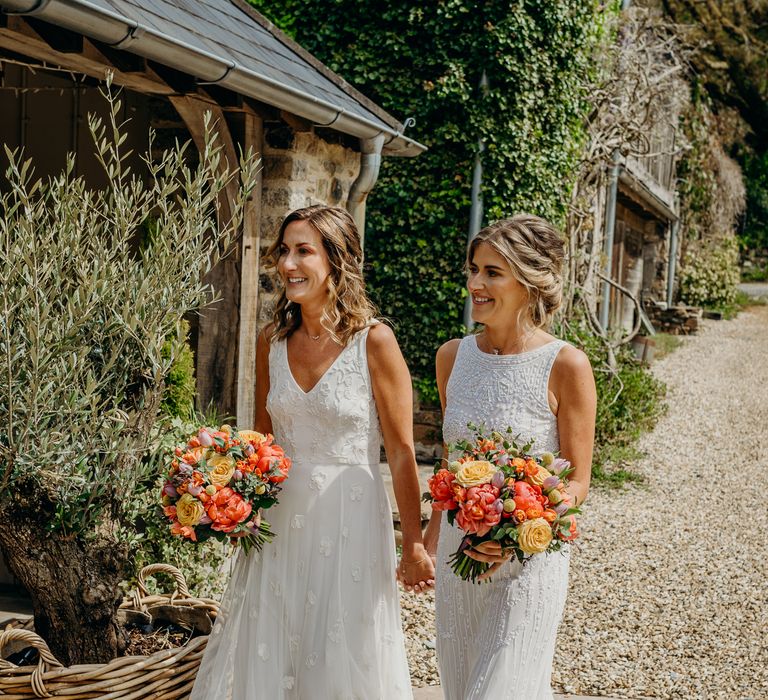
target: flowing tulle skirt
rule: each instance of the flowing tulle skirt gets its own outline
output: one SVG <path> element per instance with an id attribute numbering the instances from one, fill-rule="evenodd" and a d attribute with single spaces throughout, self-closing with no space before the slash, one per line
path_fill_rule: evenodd
<path id="1" fill-rule="evenodd" d="M 240 553 L 192 693 L 193 700 L 396 700 L 412 698 L 394 573 L 396 564 L 390 505 L 377 465 L 309 465 L 295 464 L 278 503 L 267 515 L 277 537 L 260 552 Z"/>

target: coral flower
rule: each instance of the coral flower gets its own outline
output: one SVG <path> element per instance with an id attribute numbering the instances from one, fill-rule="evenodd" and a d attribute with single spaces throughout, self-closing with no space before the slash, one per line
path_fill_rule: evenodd
<path id="1" fill-rule="evenodd" d="M 432 505 L 433 510 L 443 511 L 444 510 L 451 510 L 457 508 L 457 503 L 454 497 L 453 485 L 455 478 L 455 474 L 446 469 L 441 469 L 428 480 L 428 485 L 431 494 L 434 501 Z"/>
<path id="2" fill-rule="evenodd" d="M 515 470 L 516 472 L 521 473 L 524 471 L 525 464 L 525 460 L 518 457 L 511 460 L 511 465 Z"/>
<path id="3" fill-rule="evenodd" d="M 271 445 L 264 443 L 258 450 L 256 454 L 257 459 L 256 470 L 261 474 L 267 473 L 272 468 L 272 464 L 284 456 L 283 450 L 277 446 Z"/>
<path id="4" fill-rule="evenodd" d="M 540 488 L 538 493 L 535 487 L 525 482 L 520 481 L 515 483 L 515 491 L 514 500 L 518 509 L 528 512 L 528 510 L 538 508 L 543 510 L 540 498 Z"/>
<path id="5" fill-rule="evenodd" d="M 197 464 L 202 456 L 204 451 L 202 447 L 197 447 L 186 452 L 182 457 L 182 461 L 189 465 L 193 466 Z"/>
<path id="6" fill-rule="evenodd" d="M 176 536 L 180 536 L 191 540 L 195 542 L 197 541 L 196 533 L 193 527 L 183 526 L 179 522 L 174 522 L 171 526 L 170 530 L 172 534 Z"/>
<path id="7" fill-rule="evenodd" d="M 499 495 L 499 489 L 489 484 L 483 484 L 466 489 L 466 501 L 460 505 L 456 518 L 457 523 L 465 532 L 482 536 L 486 535 L 490 530 L 501 521 L 501 515 L 495 505 Z"/>
<path id="8" fill-rule="evenodd" d="M 274 474 L 269 477 L 269 481 L 272 483 L 281 483 L 287 478 L 292 465 L 292 462 L 290 458 L 283 456 L 279 463 L 274 464 L 273 469 L 277 469 L 278 474 Z"/>
<path id="9" fill-rule="evenodd" d="M 557 519 L 558 515 L 554 510 L 550 509 L 544 509 L 542 516 L 547 522 L 551 524 Z"/>
<path id="10" fill-rule="evenodd" d="M 558 535 L 559 539 L 568 542 L 576 539 L 579 535 L 577 527 L 577 521 L 575 516 L 573 514 L 566 516 L 560 520 L 560 527 Z"/>
<path id="11" fill-rule="evenodd" d="M 240 523 L 245 521 L 250 516 L 252 509 L 251 505 L 229 487 L 225 487 L 212 496 L 207 505 L 207 514 L 212 520 L 212 529 L 222 532 L 232 532 Z"/>

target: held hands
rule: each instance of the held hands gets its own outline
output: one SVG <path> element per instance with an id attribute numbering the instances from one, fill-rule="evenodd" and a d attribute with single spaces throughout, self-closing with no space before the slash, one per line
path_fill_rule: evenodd
<path id="1" fill-rule="evenodd" d="M 427 552 L 421 545 L 412 552 L 404 552 L 396 570 L 396 577 L 406 591 L 418 593 L 424 592 L 434 586 L 435 568 L 434 557 Z"/>
<path id="2" fill-rule="evenodd" d="M 512 551 L 505 552 L 498 541 L 487 541 L 477 545 L 475 548 L 469 548 L 464 551 L 465 555 L 477 561 L 490 563 L 491 567 L 476 580 L 480 581 L 487 580 L 506 562 L 512 557 Z"/>

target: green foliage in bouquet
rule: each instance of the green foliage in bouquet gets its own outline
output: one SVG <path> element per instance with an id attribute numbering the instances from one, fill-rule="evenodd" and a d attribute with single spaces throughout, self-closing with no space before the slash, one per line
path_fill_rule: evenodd
<path id="1" fill-rule="evenodd" d="M 205 121 L 205 145 L 196 168 L 189 168 L 185 143 L 155 159 L 148 155 L 138 170 L 124 146 L 126 136 L 119 121 L 121 100 L 107 93 L 110 109 L 107 121 L 88 117 L 97 157 L 108 179 L 104 189 L 92 191 L 76 173 L 74 156 L 69 157 L 64 172 L 46 181 L 35 177 L 33 164 L 20 152 L 6 149 L 7 165 L 0 203 L 0 351 L 0 545 L 12 572 L 30 592 L 35 603 L 35 626 L 64 664 L 106 661 L 119 654 L 125 643 L 116 615 L 120 599 L 119 584 L 129 566 L 133 527 L 127 515 L 147 467 L 143 461 L 158 414 L 167 376 L 178 349 L 167 350 L 168 338 L 182 338 L 184 315 L 209 303 L 215 295 L 203 278 L 228 247 L 240 225 L 244 201 L 253 185 L 256 161 L 245 158 L 239 172 L 228 169 L 215 135 L 215 124 Z M 243 179 L 231 222 L 216 223 L 222 190 L 237 176 Z M 142 225 L 151 215 L 156 221 L 152 239 L 141 247 Z"/>
<path id="2" fill-rule="evenodd" d="M 159 497 L 164 481 L 163 473 L 175 445 L 183 443 L 198 430 L 200 425 L 216 425 L 225 422 L 214 416 L 193 415 L 189 418 L 175 417 L 156 422 L 150 437 L 150 446 L 144 458 L 145 476 L 136 486 L 134 497 L 126 506 L 126 519 L 133 524 L 132 551 L 134 559 L 134 571 L 139 572 L 144 565 L 161 562 L 172 564 L 182 571 L 190 589 L 198 596 L 218 598 L 224 591 L 229 572 L 228 564 L 233 553 L 233 547 L 229 544 L 211 540 L 192 546 L 172 534 L 159 504 Z M 135 587 L 135 578 L 127 578 L 123 585 L 126 591 Z M 154 580 L 150 579 L 146 585 L 155 586 Z"/>

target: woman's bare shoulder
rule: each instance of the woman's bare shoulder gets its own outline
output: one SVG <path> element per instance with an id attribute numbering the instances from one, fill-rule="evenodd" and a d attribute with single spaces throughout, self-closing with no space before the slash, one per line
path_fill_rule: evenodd
<path id="1" fill-rule="evenodd" d="M 438 348 L 436 355 L 436 363 L 448 363 L 452 364 L 455 359 L 460 344 L 462 339 L 458 338 L 454 338 L 446 342 Z"/>
<path id="2" fill-rule="evenodd" d="M 566 342 L 558 353 L 554 364 L 553 371 L 557 371 L 566 374 L 574 373 L 579 374 L 586 371 L 590 373 L 592 372 L 590 360 L 585 352 Z"/>
<path id="3" fill-rule="evenodd" d="M 567 343 L 559 350 L 551 372 L 550 387 L 556 396 L 567 396 L 576 397 L 586 392 L 591 395 L 595 390 L 595 380 L 589 357 L 581 350 Z"/>

